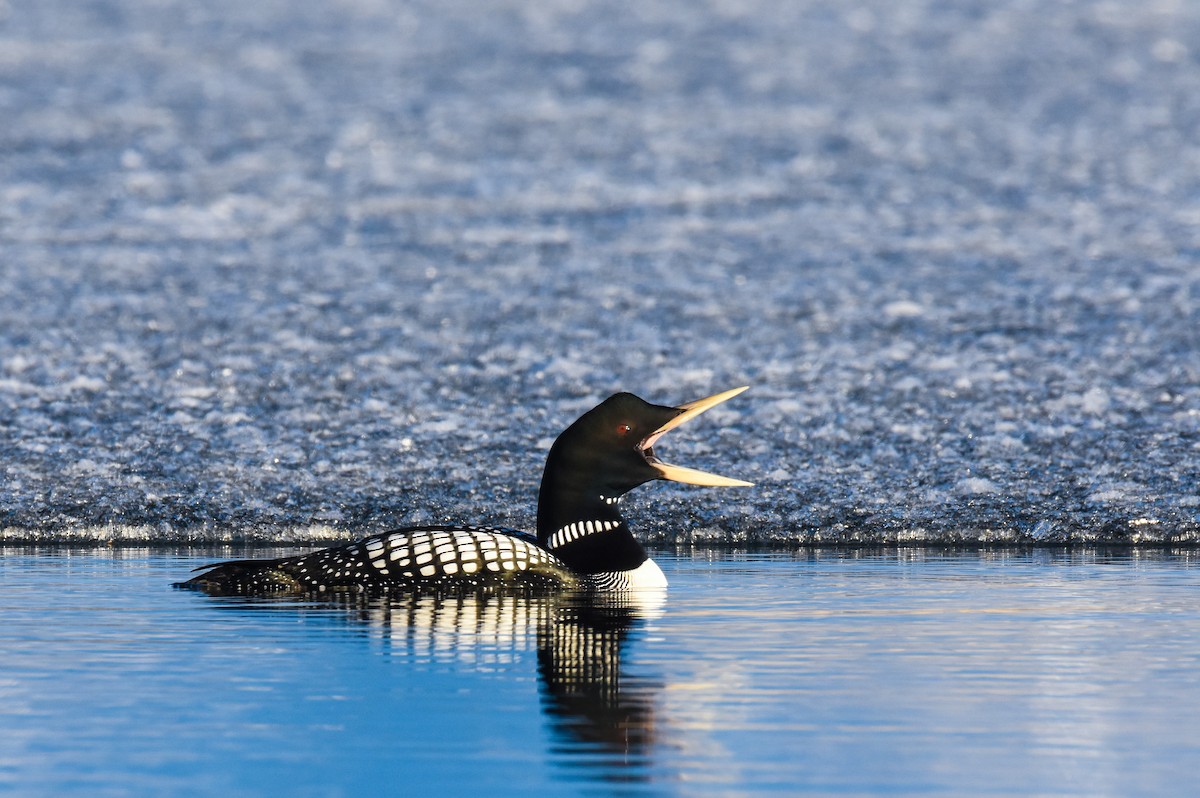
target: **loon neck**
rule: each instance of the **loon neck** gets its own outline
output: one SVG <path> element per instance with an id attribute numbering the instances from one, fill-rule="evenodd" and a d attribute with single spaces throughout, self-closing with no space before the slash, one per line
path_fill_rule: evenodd
<path id="1" fill-rule="evenodd" d="M 619 511 L 620 496 L 607 496 L 599 492 L 572 495 L 547 491 L 544 483 L 539 500 L 538 523 L 538 543 L 553 553 L 575 572 L 583 575 L 634 570 L 648 559 L 644 549 L 634 537 Z"/>

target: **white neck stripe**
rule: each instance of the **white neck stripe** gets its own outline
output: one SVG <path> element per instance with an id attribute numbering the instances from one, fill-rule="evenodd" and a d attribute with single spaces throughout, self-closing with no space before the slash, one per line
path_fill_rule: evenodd
<path id="1" fill-rule="evenodd" d="M 588 535 L 610 531 L 620 526 L 620 522 L 608 521 L 593 521 L 589 520 L 570 523 L 561 528 L 551 535 L 548 542 L 548 549 L 554 549 Z"/>

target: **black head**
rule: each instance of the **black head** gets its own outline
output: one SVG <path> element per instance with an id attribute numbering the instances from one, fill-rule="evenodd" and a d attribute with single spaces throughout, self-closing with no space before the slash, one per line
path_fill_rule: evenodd
<path id="1" fill-rule="evenodd" d="M 545 546 L 555 531 L 578 521 L 621 521 L 615 501 L 635 487 L 656 479 L 663 479 L 701 485 L 749 485 L 742 481 L 664 463 L 655 454 L 653 446 L 663 434 L 691 418 L 745 390 L 740 388 L 674 407 L 651 404 L 630 393 L 615 394 L 582 416 L 557 438 L 548 456 L 539 497 L 538 529 L 539 539 Z"/>
<path id="2" fill-rule="evenodd" d="M 646 482 L 659 478 L 659 472 L 653 468 L 645 453 L 644 443 L 659 429 L 683 412 L 677 408 L 651 404 L 630 393 L 617 393 L 582 416 L 558 437 L 551 449 L 546 463 L 546 477 L 554 476 L 557 490 L 571 489 L 615 498 Z"/>

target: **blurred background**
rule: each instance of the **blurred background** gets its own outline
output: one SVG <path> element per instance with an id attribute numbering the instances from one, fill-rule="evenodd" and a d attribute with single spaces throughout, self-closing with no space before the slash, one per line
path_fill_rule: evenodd
<path id="1" fill-rule="evenodd" d="M 465 521 L 531 527 L 543 456 L 554 436 L 584 410 L 620 389 L 669 405 L 748 383 L 753 390 L 663 442 L 664 458 L 757 481 L 757 488 L 711 492 L 664 485 L 639 491 L 629 513 L 645 538 L 662 543 L 827 542 L 1195 541 L 1200 520 L 1200 6 L 1186 2 L 976 0 L 857 2 L 383 2 L 0 1 L 0 534 L 6 540 L 301 540 L 353 536 L 403 523 Z"/>

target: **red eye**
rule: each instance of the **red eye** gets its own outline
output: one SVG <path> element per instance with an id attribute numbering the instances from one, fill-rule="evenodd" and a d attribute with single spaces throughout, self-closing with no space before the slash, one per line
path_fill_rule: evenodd
<path id="1" fill-rule="evenodd" d="M 632 426 L 628 424 L 619 424 L 616 428 L 616 433 L 620 436 L 624 436 L 632 431 Z"/>

